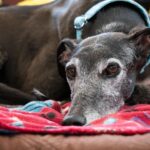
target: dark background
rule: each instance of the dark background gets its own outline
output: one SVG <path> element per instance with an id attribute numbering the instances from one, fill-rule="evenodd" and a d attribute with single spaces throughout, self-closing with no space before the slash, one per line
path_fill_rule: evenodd
<path id="1" fill-rule="evenodd" d="M 150 9 L 150 0 L 135 0 L 138 2 L 143 5 L 146 9 Z"/>
<path id="2" fill-rule="evenodd" d="M 2 0 L 4 6 L 5 5 L 13 5 L 19 2 L 24 1 L 22 0 Z M 135 0 L 138 2 L 148 9 L 150 8 L 150 0 Z"/>

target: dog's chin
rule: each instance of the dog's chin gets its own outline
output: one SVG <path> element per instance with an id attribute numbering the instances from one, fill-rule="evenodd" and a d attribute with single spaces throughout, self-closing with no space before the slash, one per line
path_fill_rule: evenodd
<path id="1" fill-rule="evenodd" d="M 107 116 L 108 115 L 112 114 L 117 113 L 124 104 L 124 102 L 120 103 L 119 105 L 109 109 L 108 110 L 108 106 L 107 109 L 103 108 L 103 111 L 99 112 L 95 110 L 91 110 L 90 112 L 90 110 L 85 113 L 86 121 L 86 125 L 87 125 L 97 120 Z"/>

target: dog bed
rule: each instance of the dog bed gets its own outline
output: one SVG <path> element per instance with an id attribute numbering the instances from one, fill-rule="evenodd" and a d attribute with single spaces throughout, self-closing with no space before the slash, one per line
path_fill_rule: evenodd
<path id="1" fill-rule="evenodd" d="M 67 103 L 63 105 L 57 102 L 50 100 L 43 102 L 30 102 L 24 106 L 13 108 L 0 107 L 0 150 L 7 150 L 41 149 L 45 150 L 50 149 L 62 149 L 60 150 L 66 149 L 70 150 L 74 149 L 78 150 L 83 149 L 89 150 L 94 149 L 100 149 L 104 150 L 109 149 L 113 150 L 122 149 L 149 150 L 150 148 L 150 109 L 150 105 L 138 105 L 130 107 L 128 106 L 123 107 L 118 113 L 109 115 L 101 119 L 96 120 L 90 123 L 83 127 L 72 126 L 68 127 L 61 126 L 62 119 L 69 109 L 70 103 Z"/>
<path id="2" fill-rule="evenodd" d="M 0 149 L 3 150 L 149 150 L 150 148 L 150 134 L 140 135 L 129 136 L 113 135 L 96 135 L 88 136 L 86 135 L 78 136 L 52 135 L 43 135 L 35 134 L 37 135 L 25 134 L 17 134 L 19 135 L 11 136 L 0 136 Z"/>

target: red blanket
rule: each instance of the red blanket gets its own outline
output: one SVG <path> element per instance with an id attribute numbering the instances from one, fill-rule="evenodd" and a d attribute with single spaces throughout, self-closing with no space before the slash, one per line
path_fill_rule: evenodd
<path id="1" fill-rule="evenodd" d="M 63 134 L 104 134 L 102 133 L 109 134 L 125 134 L 130 135 L 137 134 L 141 134 L 150 132 L 150 105 L 138 105 L 130 107 L 125 107 L 117 113 L 116 114 L 112 114 L 100 119 L 94 121 L 87 125 L 82 127 L 74 126 L 62 126 L 61 123 L 64 116 L 68 110 L 70 105 L 69 103 L 68 103 L 64 105 L 63 106 L 58 103 L 54 101 L 48 100 L 49 101 L 41 102 L 31 102 L 22 107 L 14 108 L 12 109 L 4 107 L 0 107 L 0 133 L 23 133 L 21 132 L 28 133 L 40 133 Z"/>

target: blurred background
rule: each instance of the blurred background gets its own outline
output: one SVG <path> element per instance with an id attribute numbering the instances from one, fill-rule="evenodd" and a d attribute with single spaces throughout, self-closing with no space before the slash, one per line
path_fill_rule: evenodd
<path id="1" fill-rule="evenodd" d="M 3 6 L 16 5 L 16 4 L 19 5 L 38 5 L 48 3 L 52 1 L 55 1 L 53 0 L 0 0 L 0 4 Z M 150 10 L 150 0 L 135 0 L 144 6 L 147 10 Z"/>
<path id="2" fill-rule="evenodd" d="M 0 0 L 0 5 L 3 6 L 17 5 L 22 6 L 34 5 L 38 5 L 45 4 L 56 0 Z M 150 15 L 150 0 L 134 0 L 140 3 L 142 5 L 148 10 L 148 11 Z"/>
<path id="3" fill-rule="evenodd" d="M 17 5 L 38 5 L 48 3 L 53 1 L 55 0 L 0 0 L 0 2 L 2 6 Z"/>

